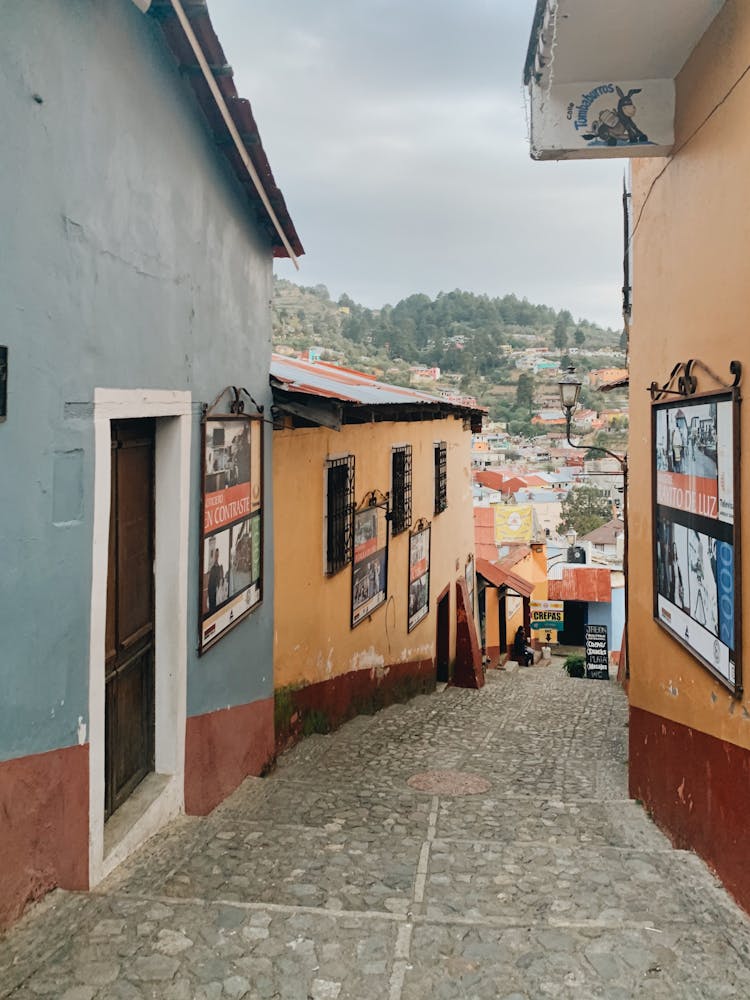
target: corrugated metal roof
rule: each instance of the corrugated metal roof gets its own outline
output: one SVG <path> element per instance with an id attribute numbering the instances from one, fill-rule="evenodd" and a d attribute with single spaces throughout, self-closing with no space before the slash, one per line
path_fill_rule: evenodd
<path id="1" fill-rule="evenodd" d="M 479 416 L 483 410 L 452 403 L 445 399 L 427 394 L 414 389 L 382 383 L 370 375 L 323 362 L 309 362 L 274 354 L 271 363 L 271 378 L 276 387 L 291 392 L 338 400 L 347 403 L 366 405 L 397 405 L 412 404 L 434 406 L 442 411 L 451 410 L 461 414 L 472 413 Z"/>
<path id="2" fill-rule="evenodd" d="M 524 597 L 529 598 L 533 592 L 535 584 L 495 563 L 483 558 L 477 558 L 476 565 L 476 572 L 494 586 L 498 587 L 503 586 L 509 587 Z"/>
<path id="3" fill-rule="evenodd" d="M 208 64 L 213 69 L 215 81 L 223 97 L 273 210 L 295 254 L 300 257 L 305 252 L 287 209 L 284 198 L 274 179 L 249 102 L 239 97 L 235 85 L 231 66 L 227 65 L 225 55 L 211 22 L 207 5 L 203 0 L 185 0 L 183 7 Z M 179 69 L 194 92 L 217 146 L 226 158 L 245 191 L 271 241 L 275 258 L 289 256 L 238 152 L 212 93 L 198 65 L 191 45 L 176 16 L 170 0 L 153 0 L 148 12 L 159 22 L 168 45 L 177 60 Z"/>
<path id="4" fill-rule="evenodd" d="M 578 567 L 564 567 L 561 580 L 549 580 L 548 600 L 554 600 L 611 603 L 611 593 L 610 570 L 602 568 Z"/>

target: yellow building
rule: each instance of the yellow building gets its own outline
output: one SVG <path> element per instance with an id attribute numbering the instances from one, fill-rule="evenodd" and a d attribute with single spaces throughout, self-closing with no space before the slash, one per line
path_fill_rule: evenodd
<path id="1" fill-rule="evenodd" d="M 275 675 L 277 740 L 282 743 L 302 732 L 329 729 L 350 716 L 434 687 L 436 680 L 481 683 L 481 665 L 473 616 L 464 612 L 474 601 L 475 582 L 471 476 L 471 433 L 481 428 L 481 413 L 413 390 L 384 385 L 365 375 L 330 366 L 276 357 L 272 365 L 275 428 L 273 441 L 275 576 Z"/>
<path id="2" fill-rule="evenodd" d="M 740 438 L 750 434 L 750 414 L 739 406 L 742 372 L 750 361 L 746 292 L 750 286 L 749 133 L 745 125 L 750 115 L 750 7 L 745 0 L 694 0 L 687 17 L 685 5 L 671 0 L 649 6 L 649 18 L 629 17 L 611 37 L 602 28 L 623 9 L 615 0 L 558 0 L 553 54 L 543 28 L 549 4 L 539 2 L 525 76 L 532 95 L 532 155 L 541 158 L 631 156 L 631 195 L 625 198 L 629 236 L 624 305 L 629 324 L 631 383 L 628 504 L 630 723 L 630 788 L 679 846 L 693 848 L 706 859 L 745 908 L 750 908 L 750 702 L 741 682 L 750 642 L 740 627 L 750 614 L 747 550 L 738 515 L 750 491 L 750 464 L 741 462 Z M 617 66 L 621 78 L 601 80 L 601 67 Z M 613 104 L 610 87 L 624 94 Z"/>

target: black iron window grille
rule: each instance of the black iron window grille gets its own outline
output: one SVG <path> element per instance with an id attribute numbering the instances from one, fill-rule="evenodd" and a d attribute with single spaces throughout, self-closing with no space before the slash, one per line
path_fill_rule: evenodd
<path id="1" fill-rule="evenodd" d="M 354 480 L 355 460 L 353 455 L 327 461 L 326 538 L 326 573 L 330 575 L 335 574 L 352 560 L 352 526 L 354 507 Z"/>
<path id="2" fill-rule="evenodd" d="M 395 535 L 402 532 L 412 525 L 412 445 L 398 446 L 392 450 L 392 501 L 391 520 L 392 534 Z"/>
<path id="3" fill-rule="evenodd" d="M 446 442 L 439 442 L 434 445 L 434 470 L 435 492 L 434 513 L 438 514 L 447 508 L 447 446 Z"/>

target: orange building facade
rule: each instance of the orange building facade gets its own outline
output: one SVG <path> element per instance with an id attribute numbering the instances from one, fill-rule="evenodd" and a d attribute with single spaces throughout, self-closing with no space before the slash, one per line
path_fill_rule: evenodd
<path id="1" fill-rule="evenodd" d="M 473 615 L 466 609 L 476 605 L 471 477 L 471 423 L 481 423 L 481 416 L 411 390 L 383 386 L 364 376 L 327 366 L 277 360 L 271 370 L 277 404 L 274 437 L 275 639 L 274 654 L 277 742 L 282 745 L 304 733 L 329 730 L 349 717 L 433 688 L 437 680 L 458 680 L 467 673 L 481 683 L 481 665 Z M 351 551 L 331 564 L 331 524 L 338 510 L 330 492 L 346 463 L 353 528 Z M 405 468 L 399 456 L 408 455 L 408 514 L 399 517 L 396 476 Z M 338 428 L 311 424 L 313 419 L 338 423 Z M 362 399 L 385 399 L 365 410 Z"/>
<path id="2" fill-rule="evenodd" d="M 747 295 L 750 284 L 750 242 L 747 177 L 750 166 L 750 135 L 736 125 L 750 116 L 750 79 L 743 74 L 750 58 L 750 7 L 736 0 L 725 5 L 676 78 L 675 152 L 670 160 L 645 160 L 633 164 L 633 275 L 633 312 L 630 332 L 632 398 L 631 402 L 629 522 L 630 618 L 630 794 L 642 800 L 678 845 L 694 848 L 711 864 L 744 907 L 750 909 L 750 840 L 747 835 L 750 812 L 750 698 L 728 689 L 654 620 L 653 545 L 651 459 L 652 441 L 650 397 L 641 387 L 666 381 L 674 365 L 692 358 L 703 362 L 724 381 L 731 382 L 729 363 L 736 359 L 750 372 Z M 745 541 L 740 533 L 735 559 L 736 584 L 742 584 L 734 612 L 740 620 L 749 621 L 750 598 Z M 750 469 L 735 442 L 741 496 L 735 498 L 735 511 L 745 508 L 750 494 Z M 716 380 L 696 367 L 698 393 L 716 389 Z M 750 644 L 748 632 L 735 653 L 744 658 L 748 677 Z M 739 435 L 748 441 L 750 414 L 743 408 Z"/>
<path id="3" fill-rule="evenodd" d="M 740 445 L 750 432 L 750 415 L 739 402 L 750 361 L 746 291 L 750 284 L 750 217 L 747 175 L 750 167 L 750 137 L 744 125 L 750 114 L 750 7 L 742 0 L 694 0 L 689 21 L 680 4 L 655 4 L 647 19 L 630 18 L 618 37 L 605 41 L 600 24 L 621 11 L 615 0 L 562 0 L 555 6 L 539 0 L 525 71 L 533 108 L 531 152 L 537 159 L 628 157 L 631 161 L 631 191 L 623 198 L 627 213 L 624 304 L 629 330 L 630 426 L 628 496 L 628 644 L 630 716 L 630 789 L 678 846 L 699 852 L 744 907 L 750 910 L 750 702 L 741 679 L 750 675 L 750 637 L 744 625 L 750 614 L 747 546 L 740 520 L 750 494 L 750 469 Z M 607 121 L 609 90 L 617 84 L 638 96 L 628 109 L 631 131 L 592 135 L 592 123 Z M 550 11 L 556 19 L 554 52 L 542 26 Z M 601 67 L 612 65 L 621 76 L 603 80 Z M 569 90 L 573 114 L 566 116 L 563 98 Z"/>

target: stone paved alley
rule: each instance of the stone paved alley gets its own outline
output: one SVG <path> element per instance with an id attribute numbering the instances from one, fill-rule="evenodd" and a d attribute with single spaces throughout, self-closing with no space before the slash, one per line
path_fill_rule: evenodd
<path id="1" fill-rule="evenodd" d="M 0 995 L 22 1000 L 47 996 L 67 1000 L 274 998 L 286 1000 L 409 1000 L 585 998 L 750 998 L 750 924 L 695 855 L 673 850 L 626 791 L 627 702 L 616 684 L 570 679 L 556 665 L 491 675 L 483 691 L 451 689 L 353 721 L 331 736 L 312 736 L 286 755 L 267 779 L 250 779 L 210 817 L 177 822 L 89 896 L 55 892 L 0 942 Z M 463 772 L 472 777 L 427 774 L 434 771 Z"/>

